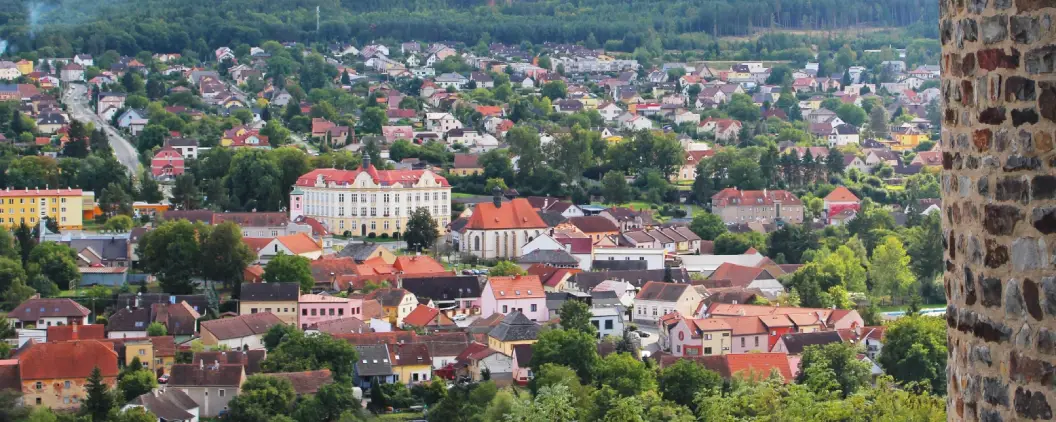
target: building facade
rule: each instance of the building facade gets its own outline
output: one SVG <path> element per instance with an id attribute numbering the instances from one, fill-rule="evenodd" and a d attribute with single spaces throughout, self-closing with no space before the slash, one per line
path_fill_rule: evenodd
<path id="1" fill-rule="evenodd" d="M 720 216 L 725 223 L 729 224 L 763 220 L 770 221 L 780 220 L 792 223 L 803 223 L 804 209 L 802 201 L 792 193 L 782 190 L 765 190 L 742 191 L 735 188 L 728 188 L 721 191 L 712 197 L 712 213 Z"/>
<path id="2" fill-rule="evenodd" d="M 335 296 L 326 296 L 314 294 L 305 294 L 300 296 L 299 301 L 299 311 L 298 324 L 303 329 L 307 329 L 314 326 L 319 323 L 339 319 L 350 317 L 361 317 L 362 299 L 343 298 Z"/>
<path id="3" fill-rule="evenodd" d="M 43 218 L 49 218 L 57 222 L 61 230 L 78 230 L 82 228 L 82 189 L 27 189 L 19 190 L 9 188 L 0 192 L 0 225 L 6 228 L 12 228 L 22 223 L 32 226 L 38 224 Z"/>
<path id="4" fill-rule="evenodd" d="M 445 227 L 450 220 L 451 200 L 451 186 L 445 178 L 429 170 L 377 170 L 366 157 L 360 170 L 317 169 L 298 178 L 290 197 L 291 220 L 305 215 L 324 223 L 333 232 L 364 236 L 372 234 L 394 236 L 403 232 L 412 213 L 419 208 L 425 208 L 440 227 Z"/>

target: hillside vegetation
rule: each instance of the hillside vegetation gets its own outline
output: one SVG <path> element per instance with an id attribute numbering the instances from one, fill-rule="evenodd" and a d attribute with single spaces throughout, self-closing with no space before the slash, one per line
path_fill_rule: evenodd
<path id="1" fill-rule="evenodd" d="M 267 40 L 317 42 L 358 40 L 364 42 L 379 38 L 459 41 L 471 45 L 481 42 L 584 42 L 629 52 L 657 39 L 665 49 L 702 48 L 710 37 L 753 34 L 764 28 L 791 30 L 819 30 L 855 27 L 903 27 L 937 21 L 938 9 L 935 1 L 915 0 L 631 0 L 542 0 L 538 1 L 468 0 L 97 0 L 33 1 L 6 0 L 0 3 L 0 35 L 16 51 L 52 49 L 46 52 L 62 56 L 77 52 L 98 54 L 110 49 L 129 55 L 144 51 L 162 52 L 203 51 L 222 45 L 248 44 L 257 45 Z M 316 31 L 316 6 L 320 11 L 319 27 Z"/>

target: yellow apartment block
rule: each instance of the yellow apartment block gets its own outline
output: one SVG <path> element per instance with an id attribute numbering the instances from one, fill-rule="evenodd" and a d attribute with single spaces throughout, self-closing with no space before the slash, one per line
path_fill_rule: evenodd
<path id="1" fill-rule="evenodd" d="M 50 218 L 57 222 L 61 230 L 71 229 L 75 230 L 82 229 L 83 194 L 81 189 L 25 189 L 19 190 L 9 189 L 0 191 L 0 225 L 6 228 L 12 228 L 24 223 L 32 226 L 37 224 L 44 218 Z"/>

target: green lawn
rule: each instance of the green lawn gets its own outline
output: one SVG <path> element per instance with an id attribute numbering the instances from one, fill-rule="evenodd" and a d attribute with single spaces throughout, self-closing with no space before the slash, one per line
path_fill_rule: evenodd
<path id="1" fill-rule="evenodd" d="M 618 204 L 612 204 L 592 203 L 592 205 L 596 205 L 608 207 L 622 207 L 631 208 L 635 210 L 651 209 L 653 204 L 647 202 L 641 201 L 633 201 L 628 203 Z"/>
<path id="2" fill-rule="evenodd" d="M 424 413 L 420 412 L 402 412 L 400 413 L 395 413 L 376 415 L 369 415 L 367 418 L 368 421 L 404 421 L 419 420 L 424 418 Z"/>
<path id="3" fill-rule="evenodd" d="M 453 192 L 451 195 L 453 199 L 466 198 L 470 198 L 475 197 L 481 195 L 477 195 L 466 193 L 457 193 Z"/>

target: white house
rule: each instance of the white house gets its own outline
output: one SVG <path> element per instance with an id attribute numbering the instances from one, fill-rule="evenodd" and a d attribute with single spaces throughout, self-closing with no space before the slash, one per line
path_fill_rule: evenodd
<path id="1" fill-rule="evenodd" d="M 637 131 L 640 130 L 647 130 L 653 127 L 652 121 L 645 117 L 640 115 L 632 118 L 628 120 L 623 123 L 623 128 L 627 130 Z"/>
<path id="2" fill-rule="evenodd" d="M 449 113 L 426 113 L 426 130 L 444 133 L 454 129 L 461 129 L 463 126 L 462 122 Z"/>
<path id="3" fill-rule="evenodd" d="M 14 62 L 8 61 L 0 61 L 0 80 L 12 80 L 16 79 L 21 76 L 21 72 L 18 70 L 17 66 Z"/>
<path id="4" fill-rule="evenodd" d="M 686 123 L 695 125 L 700 123 L 700 115 L 698 114 L 687 111 L 683 112 L 675 115 L 674 121 L 676 125 L 680 125 Z"/>
<path id="5" fill-rule="evenodd" d="M 676 311 L 683 315 L 692 315 L 703 298 L 702 294 L 692 285 L 684 283 L 669 283 L 657 281 L 648 281 L 641 289 L 635 298 L 633 320 L 648 323 L 657 323 L 661 317 L 669 313 Z"/>
<path id="6" fill-rule="evenodd" d="M 300 256 L 312 260 L 318 259 L 322 256 L 323 250 L 319 244 L 307 234 L 303 233 L 297 233 L 288 235 L 278 236 L 270 239 L 266 238 L 243 238 L 257 254 L 258 258 L 257 262 L 263 265 L 279 254 Z"/>
<path id="7" fill-rule="evenodd" d="M 522 247 L 544 233 L 549 227 L 532 207 L 528 201 L 522 198 L 517 198 L 505 203 L 501 201 L 501 192 L 498 192 L 492 202 L 479 203 L 475 206 L 462 234 L 460 248 L 463 253 L 469 253 L 481 258 L 488 259 L 503 258 L 508 259 L 522 256 Z"/>
<path id="8" fill-rule="evenodd" d="M 599 340 L 611 335 L 619 337 L 623 336 L 624 325 L 623 314 L 619 307 L 594 307 L 590 309 L 591 313 L 591 323 L 597 330 Z"/>
<path id="9" fill-rule="evenodd" d="M 469 81 L 466 77 L 456 73 L 447 73 L 437 76 L 433 81 L 439 86 L 445 88 L 453 88 L 457 90 L 463 89 Z"/>
<path id="10" fill-rule="evenodd" d="M 87 67 L 94 66 L 94 60 L 92 55 L 88 54 L 78 54 L 73 57 L 73 62 L 81 66 Z"/>
<path id="11" fill-rule="evenodd" d="M 128 109 L 118 117 L 117 124 L 119 128 L 128 129 L 132 135 L 138 135 L 145 127 L 149 121 L 147 118 L 146 113 L 140 110 Z"/>
<path id="12" fill-rule="evenodd" d="M 614 103 L 609 102 L 604 104 L 597 108 L 597 110 L 605 121 L 612 121 L 616 120 L 619 115 L 623 113 L 623 110 Z"/>
<path id="13" fill-rule="evenodd" d="M 828 141 L 830 148 L 843 146 L 851 144 L 857 145 L 860 141 L 860 137 L 858 128 L 848 124 L 842 124 L 833 127 L 832 132 L 829 136 Z"/>
<path id="14" fill-rule="evenodd" d="M 665 248 L 645 248 L 623 247 L 612 247 L 610 248 L 594 248 L 594 260 L 599 261 L 645 261 L 647 270 L 655 270 L 664 269 Z"/>

